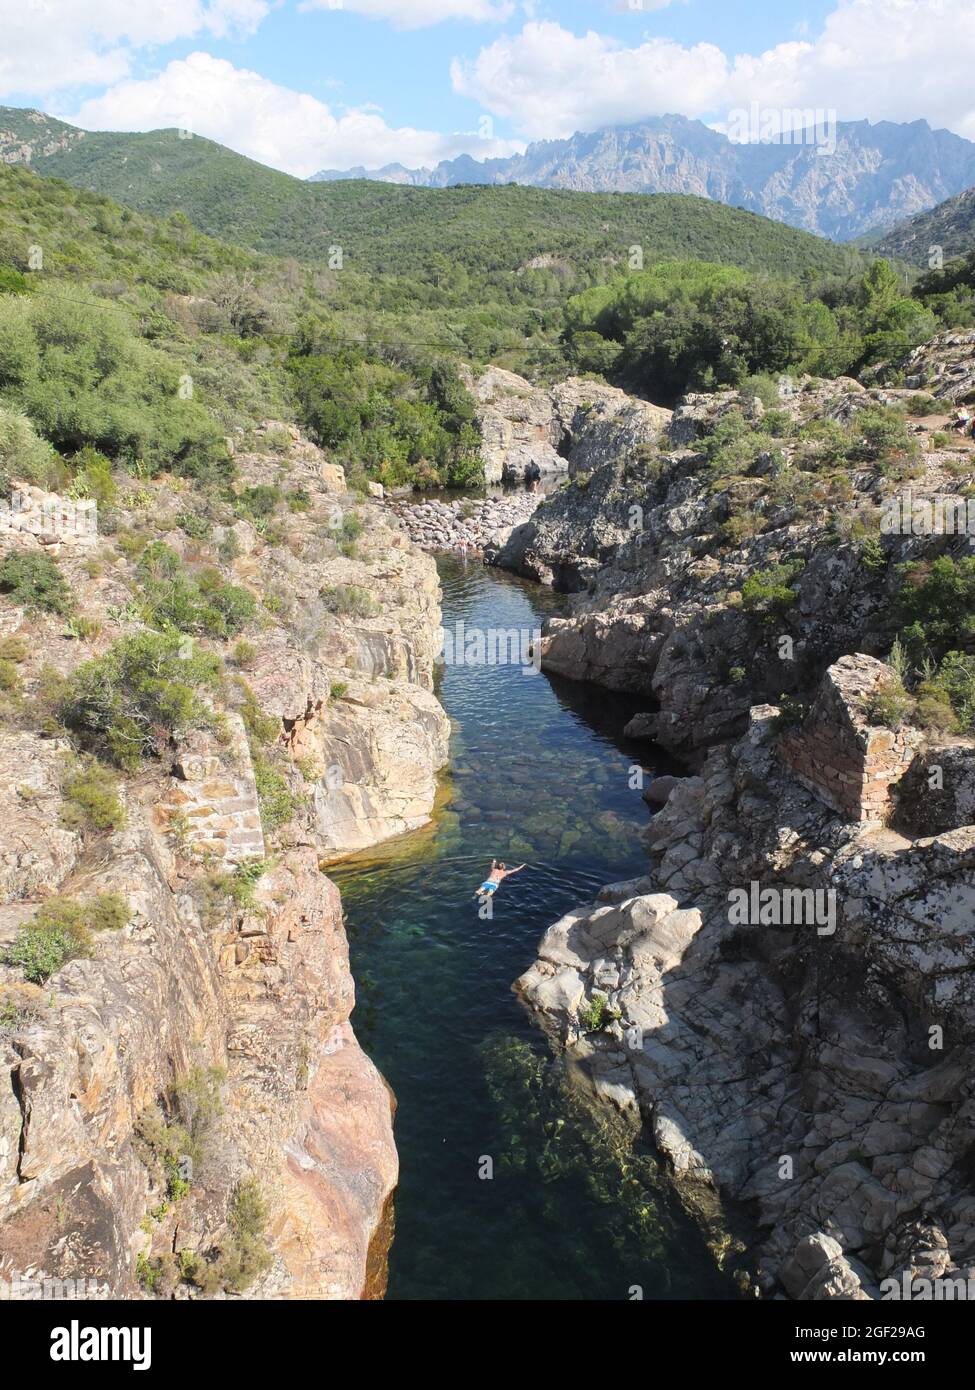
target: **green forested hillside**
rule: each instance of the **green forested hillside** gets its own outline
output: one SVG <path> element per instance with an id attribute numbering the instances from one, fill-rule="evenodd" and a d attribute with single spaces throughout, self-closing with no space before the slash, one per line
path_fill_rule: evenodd
<path id="1" fill-rule="evenodd" d="M 866 242 L 865 247 L 868 253 L 897 257 L 915 265 L 930 269 L 938 250 L 945 259 L 963 256 L 975 250 L 975 187 L 940 204 L 931 210 L 901 223 L 882 236 Z"/>
<path id="2" fill-rule="evenodd" d="M 789 275 L 807 271 L 841 273 L 859 262 L 856 253 L 761 217 L 703 199 L 674 195 L 589 194 L 508 186 L 429 189 L 396 186 L 360 180 L 314 185 L 272 170 L 203 138 L 171 130 L 145 134 L 89 133 L 70 147 L 33 161 L 34 168 L 159 216 L 180 208 L 203 231 L 271 253 L 325 259 L 331 246 L 340 245 L 349 266 L 389 274 L 422 274 L 436 255 L 471 271 L 514 270 L 535 255 L 554 254 L 578 265 L 583 261 L 626 264 L 630 245 L 640 245 L 645 260 L 691 256 Z"/>

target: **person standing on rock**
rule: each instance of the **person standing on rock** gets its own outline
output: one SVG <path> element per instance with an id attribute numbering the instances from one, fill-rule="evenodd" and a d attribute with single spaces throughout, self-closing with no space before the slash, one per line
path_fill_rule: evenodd
<path id="1" fill-rule="evenodd" d="M 524 869 L 527 865 L 523 864 L 513 869 L 507 869 L 504 863 L 492 859 L 491 869 L 488 876 L 473 896 L 478 897 L 492 896 L 497 889 L 503 879 Z"/>

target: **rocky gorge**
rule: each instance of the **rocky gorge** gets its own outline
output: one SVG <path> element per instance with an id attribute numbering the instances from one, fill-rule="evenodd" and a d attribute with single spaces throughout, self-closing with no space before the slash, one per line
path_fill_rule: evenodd
<path id="1" fill-rule="evenodd" d="M 180 479 L 124 480 L 94 529 L 72 501 L 28 490 L 0 532 L 5 595 L 0 606 L 0 796 L 7 832 L 0 868 L 0 1045 L 11 1082 L 0 1108 L 0 1279 L 84 1279 L 114 1297 L 381 1298 L 397 1174 L 390 1090 L 351 1029 L 354 988 L 333 862 L 426 824 L 434 811 L 450 725 L 434 691 L 442 597 L 431 551 L 461 551 L 570 596 L 542 629 L 541 667 L 556 676 L 628 697 L 627 738 L 680 760 L 684 772 L 648 780 L 647 872 L 592 893 L 550 925 L 515 990 L 587 1091 L 650 1137 L 689 1213 L 705 1218 L 714 1251 L 750 1295 L 871 1300 L 916 1278 L 968 1279 L 975 1264 L 972 1095 L 965 1062 L 971 1039 L 975 746 L 965 714 L 965 577 L 972 532 L 933 530 L 915 504 L 967 497 L 974 469 L 969 446 L 945 430 L 944 403 L 963 399 L 969 364 L 961 334 L 868 381 L 782 378 L 773 390 L 687 395 L 672 413 L 582 378 L 542 389 L 494 368 L 476 383 L 488 481 L 542 482 L 546 489 L 450 501 L 363 497 L 298 429 L 272 420 L 227 440 L 235 474 L 231 501 L 192 491 Z M 53 561 L 64 592 L 41 567 L 52 603 L 23 580 L 23 556 Z M 53 931 L 70 949 L 59 960 L 37 955 Z M 907 652 L 931 641 L 918 683 Z M 925 600 L 905 609 L 905 574 Z M 616 837 L 628 822 L 601 811 Z M 160 705 L 159 688 L 187 691 Z"/>
<path id="2" fill-rule="evenodd" d="M 104 1296 L 353 1298 L 382 1296 L 398 1163 L 392 1132 L 393 1096 L 349 1026 L 355 996 L 338 892 L 324 871 L 330 859 L 421 825 L 431 816 L 449 725 L 431 689 L 439 635 L 439 590 L 434 563 L 386 522 L 381 507 L 348 494 L 342 473 L 292 427 L 269 420 L 251 435 L 228 439 L 236 463 L 235 506 L 201 498 L 174 478 L 123 485 L 93 532 L 11 530 L 0 538 L 0 560 L 38 556 L 28 574 L 60 574 L 57 605 L 39 608 L 31 590 L 8 592 L 0 608 L 4 680 L 0 791 L 5 828 L 0 882 L 0 1055 L 8 1080 L 0 1106 L 0 1281 L 81 1280 Z M 113 779 L 90 755 L 131 727 L 140 730 L 141 758 L 115 742 L 125 772 Z M 177 643 L 157 631 L 178 602 L 184 629 L 201 633 Z"/>

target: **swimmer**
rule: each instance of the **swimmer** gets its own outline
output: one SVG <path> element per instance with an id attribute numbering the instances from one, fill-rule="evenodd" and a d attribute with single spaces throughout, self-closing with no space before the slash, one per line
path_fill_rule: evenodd
<path id="1" fill-rule="evenodd" d="M 513 869 L 507 869 L 504 863 L 492 859 L 491 869 L 487 877 L 473 896 L 482 897 L 493 895 L 503 879 L 524 869 L 527 865 L 523 864 Z"/>

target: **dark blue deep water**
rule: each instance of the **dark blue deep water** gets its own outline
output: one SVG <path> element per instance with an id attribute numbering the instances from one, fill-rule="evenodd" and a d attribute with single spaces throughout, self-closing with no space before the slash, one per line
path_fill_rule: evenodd
<path id="1" fill-rule="evenodd" d="M 652 769 L 646 744 L 628 746 L 619 733 L 635 707 L 602 691 L 523 672 L 517 665 L 453 665 L 445 667 L 439 695 L 454 723 L 451 764 L 434 824 L 332 868 L 344 899 L 358 999 L 353 1021 L 362 1045 L 382 1069 L 398 1099 L 396 1134 L 401 1163 L 388 1297 L 392 1299 L 627 1299 L 638 1284 L 645 1299 L 734 1297 L 729 1278 L 720 1273 L 697 1226 L 685 1216 L 650 1152 L 617 1121 L 586 1103 L 511 991 L 512 981 L 530 965 L 543 930 L 574 904 L 591 900 L 602 884 L 646 871 L 639 835 L 649 816 L 639 792 L 628 785 L 632 763 Z M 472 562 L 441 561 L 445 628 L 462 618 L 468 629 L 535 629 L 564 603 L 556 594 Z M 504 884 L 494 900 L 494 921 L 481 921 L 473 895 L 494 856 L 530 867 Z M 479 1178 L 485 1156 L 493 1162 L 493 1179 Z"/>

